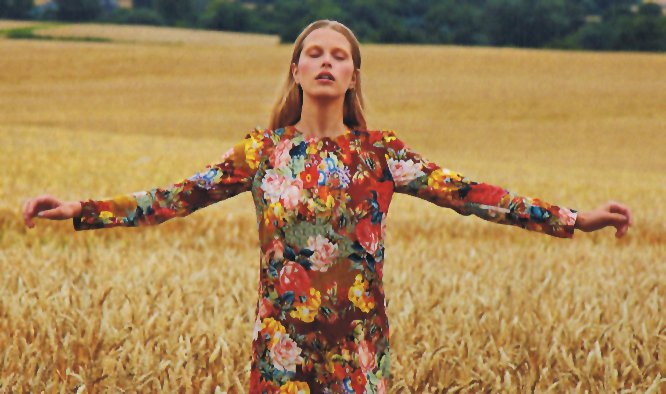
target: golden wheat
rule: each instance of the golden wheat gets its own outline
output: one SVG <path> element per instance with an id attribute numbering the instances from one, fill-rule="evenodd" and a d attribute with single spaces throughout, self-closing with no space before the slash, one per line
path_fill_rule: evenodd
<path id="1" fill-rule="evenodd" d="M 571 241 L 462 216 L 419 199 L 396 195 L 388 221 L 385 280 L 391 331 L 393 392 L 665 392 L 666 386 L 666 142 L 664 118 L 666 58 L 661 55 L 432 46 L 363 45 L 363 87 L 368 100 L 369 127 L 396 129 L 412 147 L 431 160 L 479 180 L 578 210 L 589 210 L 612 198 L 632 207 L 636 223 L 624 238 L 615 240 L 613 228 L 591 233 L 577 232 Z M 0 392 L 246 392 L 249 385 L 250 348 L 259 271 L 259 246 L 251 196 L 249 192 L 155 227 L 110 229 L 74 233 L 71 222 L 38 221 L 35 229 L 25 228 L 20 213 L 23 200 L 46 192 L 65 200 L 109 197 L 179 181 L 215 160 L 255 125 L 265 126 L 276 91 L 287 71 L 291 46 L 270 43 L 242 48 L 223 40 L 245 40 L 246 35 L 222 35 L 216 46 L 189 45 L 200 32 L 184 32 L 181 45 L 0 40 L 0 197 Z M 86 31 L 86 35 L 124 37 L 124 27 Z"/>
<path id="2" fill-rule="evenodd" d="M 67 25 L 38 30 L 35 34 L 59 37 L 95 37 L 106 38 L 118 41 L 141 43 L 145 44 L 152 43 L 184 45 L 212 45 L 237 46 L 274 45 L 279 43 L 279 37 L 268 35 L 249 33 L 226 32 L 167 27 L 118 25 L 87 23 L 79 23 L 74 25 Z"/>

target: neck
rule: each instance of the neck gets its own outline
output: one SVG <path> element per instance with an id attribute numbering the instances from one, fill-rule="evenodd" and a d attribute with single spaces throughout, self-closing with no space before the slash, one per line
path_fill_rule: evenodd
<path id="1" fill-rule="evenodd" d="M 294 126 L 303 133 L 308 136 L 319 137 L 331 137 L 339 135 L 343 133 L 346 127 L 343 120 L 343 115 L 344 95 L 342 96 L 330 99 L 316 99 L 304 94 L 300 120 Z"/>

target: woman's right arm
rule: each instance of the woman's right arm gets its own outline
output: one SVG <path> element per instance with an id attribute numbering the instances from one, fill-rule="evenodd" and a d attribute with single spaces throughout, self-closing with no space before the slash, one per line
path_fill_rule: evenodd
<path id="1" fill-rule="evenodd" d="M 164 187 L 158 187 L 145 191 L 119 195 L 109 198 L 98 200 L 91 199 L 64 203 L 50 212 L 45 210 L 40 217 L 52 219 L 73 219 L 73 226 L 76 231 L 121 226 L 131 227 L 158 224 L 175 217 L 184 217 L 199 209 L 249 190 L 256 170 L 260 163 L 263 146 L 271 140 L 267 132 L 258 127 L 249 133 L 225 153 L 220 162 L 209 164 L 203 170 L 183 180 Z M 24 213 L 27 225 L 29 217 L 40 211 L 28 208 Z M 37 202 L 28 206 L 38 206 Z"/>

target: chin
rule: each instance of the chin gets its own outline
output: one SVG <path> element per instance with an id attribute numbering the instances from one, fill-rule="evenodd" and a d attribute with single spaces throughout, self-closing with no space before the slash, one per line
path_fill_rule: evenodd
<path id="1" fill-rule="evenodd" d="M 342 97 L 344 97 L 344 92 L 326 92 L 319 91 L 315 92 L 307 92 L 305 93 L 313 99 L 318 99 L 325 100 L 336 99 Z"/>

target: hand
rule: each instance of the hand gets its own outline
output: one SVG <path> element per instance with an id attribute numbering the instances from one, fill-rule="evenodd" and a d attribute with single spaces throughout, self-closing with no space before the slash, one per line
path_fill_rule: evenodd
<path id="1" fill-rule="evenodd" d="M 633 224 L 632 216 L 629 208 L 622 204 L 611 200 L 595 210 L 584 212 L 579 212 L 576 220 L 575 227 L 576 228 L 586 232 L 596 231 L 607 226 L 613 226 L 617 229 L 615 236 L 618 238 L 622 237 L 628 230 L 629 226 Z"/>
<path id="2" fill-rule="evenodd" d="M 69 202 L 63 202 L 50 195 L 43 195 L 35 198 L 26 200 L 23 205 L 23 216 L 25 223 L 28 228 L 33 228 L 35 225 L 31 218 L 35 217 L 54 220 L 65 220 L 81 215 L 81 203 L 77 201 Z"/>

